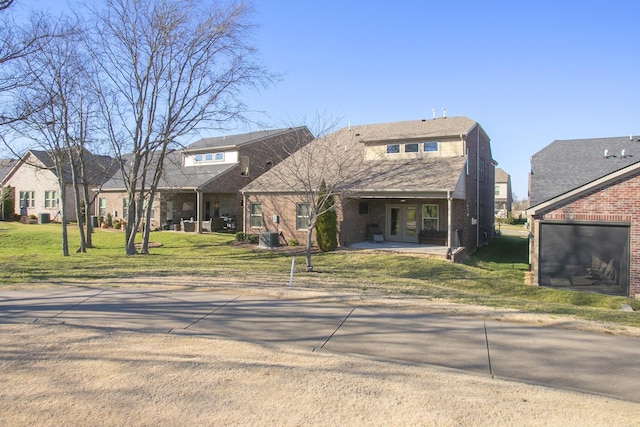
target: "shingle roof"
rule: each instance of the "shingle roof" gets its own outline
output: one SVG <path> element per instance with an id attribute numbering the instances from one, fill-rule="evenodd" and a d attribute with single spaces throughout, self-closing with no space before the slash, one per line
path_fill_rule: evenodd
<path id="1" fill-rule="evenodd" d="M 184 189 L 188 190 L 195 189 L 202 189 L 213 180 L 227 171 L 235 167 L 239 167 L 239 163 L 204 163 L 193 166 L 183 166 L 183 155 L 204 152 L 224 148 L 234 150 L 244 145 L 253 144 L 278 135 L 290 133 L 296 136 L 300 130 L 308 131 L 305 126 L 296 128 L 285 128 L 252 132 L 241 134 L 200 139 L 181 150 L 173 151 L 166 154 L 163 164 L 163 172 L 158 184 L 158 189 Z M 122 177 L 119 172 L 103 186 L 103 190 L 121 190 L 125 188 Z M 146 174 L 150 177 L 154 174 L 155 167 Z M 128 163 L 129 156 L 122 159 Z"/>
<path id="2" fill-rule="evenodd" d="M 507 172 L 500 168 L 496 168 L 495 171 L 495 182 L 498 183 L 507 183 L 509 180 L 509 175 Z"/>
<path id="3" fill-rule="evenodd" d="M 531 174 L 530 205 L 534 206 L 557 196 L 640 161 L 640 138 L 620 137 L 564 140 L 556 140 L 531 157 Z M 603 153 L 608 149 L 608 159 Z M 625 154 L 622 156 L 623 149 Z"/>
<path id="4" fill-rule="evenodd" d="M 433 138 L 447 136 L 453 136 L 466 135 L 476 124 L 476 122 L 464 116 L 459 117 L 439 118 L 428 120 L 422 120 L 406 121 L 364 125 L 353 127 L 360 135 L 360 142 L 372 142 L 392 140 L 401 140 L 423 138 Z"/>
<path id="5" fill-rule="evenodd" d="M 307 168 L 310 163 L 313 169 L 306 179 L 307 184 L 314 179 L 318 181 L 323 179 L 322 172 L 333 167 L 335 162 L 342 162 L 340 174 L 346 176 L 342 185 L 352 191 L 365 193 L 374 192 L 428 192 L 455 191 L 465 164 L 465 157 L 436 157 L 408 160 L 391 160 L 387 159 L 363 161 L 364 144 L 376 142 L 407 140 L 466 135 L 477 123 L 463 116 L 430 120 L 419 120 L 367 125 L 350 126 L 339 130 L 322 138 L 318 138 L 243 188 L 246 192 L 274 192 L 303 191 L 305 183 L 299 182 L 293 187 L 296 173 L 295 169 Z M 326 158 L 321 154 L 316 155 L 316 159 L 304 159 L 308 152 L 317 148 L 321 144 L 327 144 L 326 152 L 338 149 L 341 154 L 333 154 Z M 314 187 L 320 184 L 316 181 Z"/>
<path id="6" fill-rule="evenodd" d="M 164 161 L 163 172 L 158 184 L 158 189 L 194 189 L 199 188 L 217 176 L 238 165 L 234 164 L 204 164 L 196 166 L 186 167 L 182 166 L 182 154 L 178 151 L 174 151 L 167 154 Z M 114 177 L 104 184 L 102 190 L 123 190 L 125 187 L 121 174 L 117 173 Z M 153 176 L 155 169 L 148 171 L 148 177 Z"/>
<path id="7" fill-rule="evenodd" d="M 237 147 L 249 143 L 253 143 L 266 138 L 290 131 L 295 128 L 281 128 L 283 129 L 262 130 L 241 134 L 215 137 L 203 138 L 187 146 L 182 150 L 185 152 L 195 152 L 212 148 L 231 147 Z"/>
<path id="8" fill-rule="evenodd" d="M 82 155 L 84 163 L 84 168 L 85 178 L 88 184 L 93 185 L 99 185 L 115 173 L 117 166 L 112 158 L 107 156 L 97 155 L 92 153 L 86 149 L 82 149 Z M 54 163 L 49 151 L 39 150 L 30 150 L 23 156 L 22 160 L 27 161 L 25 156 L 31 155 L 41 163 L 43 167 L 49 170 L 56 176 L 56 171 L 54 167 Z M 65 163 L 63 166 L 63 182 L 68 183 L 72 183 L 71 167 L 70 163 L 65 159 Z M 0 168 L 0 181 L 15 168 L 19 168 L 19 161 L 14 161 L 8 170 L 3 174 Z M 78 155 L 74 151 L 74 157 Z"/>
<path id="9" fill-rule="evenodd" d="M 4 178 L 11 170 L 14 166 L 18 160 L 16 159 L 0 159 L 0 183 Z"/>

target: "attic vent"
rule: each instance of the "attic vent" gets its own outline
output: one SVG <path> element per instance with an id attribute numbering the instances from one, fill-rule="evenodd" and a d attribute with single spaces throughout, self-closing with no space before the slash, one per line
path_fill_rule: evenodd
<path id="1" fill-rule="evenodd" d="M 609 150 L 607 149 L 605 149 L 603 155 L 604 158 L 607 159 L 614 157 L 616 157 L 615 155 L 611 154 L 609 154 Z"/>

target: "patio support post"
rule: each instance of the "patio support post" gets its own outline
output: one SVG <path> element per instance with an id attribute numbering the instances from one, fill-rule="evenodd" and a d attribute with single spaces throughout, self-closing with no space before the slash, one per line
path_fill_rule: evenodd
<path id="1" fill-rule="evenodd" d="M 447 234 L 447 245 L 449 250 L 451 250 L 452 246 L 452 210 L 453 212 L 452 199 L 453 201 L 450 190 L 447 193 L 448 209 Z"/>
<path id="2" fill-rule="evenodd" d="M 202 234 L 202 227 L 203 205 L 203 194 L 201 190 L 196 190 L 197 202 L 196 217 L 197 215 L 196 222 L 197 222 L 196 231 L 198 234 Z"/>

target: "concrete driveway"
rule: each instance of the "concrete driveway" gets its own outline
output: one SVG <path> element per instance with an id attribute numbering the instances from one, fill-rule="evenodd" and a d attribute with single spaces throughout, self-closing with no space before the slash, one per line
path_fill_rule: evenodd
<path id="1" fill-rule="evenodd" d="M 432 365 L 494 377 L 606 395 L 640 403 L 640 382 L 636 378 L 640 356 L 640 339 L 503 322 L 409 312 L 320 301 L 316 299 L 283 299 L 208 291 L 180 291 L 144 289 L 105 289 L 65 287 L 61 288 L 0 292 L 0 323 L 47 323 L 143 332 L 175 334 L 193 334 L 275 345 L 293 346 L 311 351 L 329 351 L 403 363 Z"/>

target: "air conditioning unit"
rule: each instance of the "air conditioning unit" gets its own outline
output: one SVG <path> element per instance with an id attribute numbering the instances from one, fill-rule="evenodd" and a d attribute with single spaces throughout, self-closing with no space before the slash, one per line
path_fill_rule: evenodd
<path id="1" fill-rule="evenodd" d="M 266 248 L 271 248 L 279 246 L 279 232 L 260 232 L 259 239 L 259 247 Z"/>

